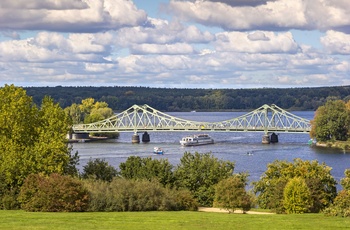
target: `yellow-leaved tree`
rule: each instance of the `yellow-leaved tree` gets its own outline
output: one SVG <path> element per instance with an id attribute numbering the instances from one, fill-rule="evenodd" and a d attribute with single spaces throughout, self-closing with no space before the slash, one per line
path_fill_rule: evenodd
<path id="1" fill-rule="evenodd" d="M 76 165 L 78 161 L 77 153 L 74 155 L 71 154 L 71 149 L 67 144 L 66 136 L 71 126 L 68 117 L 59 105 L 54 103 L 52 99 L 46 96 L 43 100 L 40 108 L 32 102 L 32 98 L 27 95 L 25 90 L 19 87 L 12 85 L 5 85 L 0 91 L 0 175 L 2 175 L 0 182 L 3 188 L 10 190 L 16 190 L 21 186 L 25 178 L 31 174 L 40 173 L 44 175 L 48 175 L 52 173 L 69 174 L 77 174 Z M 0 191 L 0 195 L 7 192 Z"/>

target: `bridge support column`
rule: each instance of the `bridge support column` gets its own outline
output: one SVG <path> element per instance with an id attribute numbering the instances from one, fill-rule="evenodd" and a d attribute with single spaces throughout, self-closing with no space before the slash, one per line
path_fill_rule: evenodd
<path id="1" fill-rule="evenodd" d="M 262 138 L 262 143 L 265 144 L 270 144 L 270 136 L 268 134 L 264 134 Z"/>
<path id="2" fill-rule="evenodd" d="M 271 136 L 270 141 L 271 139 L 271 143 L 278 143 L 278 135 L 274 133 L 272 133 Z"/>
<path id="3" fill-rule="evenodd" d="M 140 138 L 138 134 L 136 132 L 132 137 L 132 141 L 133 145 L 135 143 L 140 143 Z"/>
<path id="4" fill-rule="evenodd" d="M 146 143 L 150 142 L 150 136 L 146 131 L 142 136 L 142 142 Z"/>

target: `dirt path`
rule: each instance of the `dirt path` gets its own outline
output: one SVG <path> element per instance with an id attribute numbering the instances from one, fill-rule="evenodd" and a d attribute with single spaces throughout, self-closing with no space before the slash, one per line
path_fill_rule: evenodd
<path id="1" fill-rule="evenodd" d="M 200 207 L 199 206 L 198 211 L 207 212 L 215 212 L 226 213 L 230 213 L 227 210 L 218 208 L 210 208 L 204 207 Z M 263 212 L 249 211 L 245 213 L 248 214 L 275 214 L 273 213 Z M 241 214 L 243 213 L 242 210 L 235 210 L 234 214 L 235 213 L 241 213 Z"/>

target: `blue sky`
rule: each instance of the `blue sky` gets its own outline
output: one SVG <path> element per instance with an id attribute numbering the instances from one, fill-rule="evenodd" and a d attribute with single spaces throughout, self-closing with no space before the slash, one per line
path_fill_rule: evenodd
<path id="1" fill-rule="evenodd" d="M 276 88 L 332 86 L 350 85 L 350 5 L 347 0 L 154 0 L 150 1 L 140 0 L 0 0 L 0 84 L 14 84 L 19 86 L 141 86 L 179 88 L 255 88 L 272 87 Z"/>

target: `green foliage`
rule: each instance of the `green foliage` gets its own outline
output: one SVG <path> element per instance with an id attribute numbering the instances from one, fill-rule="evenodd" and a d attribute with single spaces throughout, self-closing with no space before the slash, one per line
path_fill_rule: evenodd
<path id="1" fill-rule="evenodd" d="M 350 126 L 350 110 L 347 109 L 344 101 L 340 100 L 328 100 L 324 106 L 321 106 L 317 109 L 314 120 L 312 122 L 312 129 L 310 133 L 310 136 L 317 139 L 319 141 L 337 141 L 335 140 L 343 141 L 347 140 Z"/>
<path id="2" fill-rule="evenodd" d="M 131 156 L 123 163 L 119 164 L 120 172 L 120 176 L 127 179 L 139 179 L 156 180 L 164 186 L 172 186 L 174 182 L 174 174 L 172 170 L 173 166 L 169 163 L 168 159 L 153 159 L 149 157 L 143 158 L 136 156 Z"/>
<path id="3" fill-rule="evenodd" d="M 98 180 L 106 181 L 110 182 L 118 173 L 116 169 L 112 166 L 108 164 L 109 163 L 104 160 L 98 159 L 92 160 L 90 159 L 87 164 L 83 168 L 83 172 L 81 176 L 85 179 L 90 178 Z"/>
<path id="4" fill-rule="evenodd" d="M 304 179 L 299 177 L 296 177 L 289 180 L 284 189 L 284 195 L 283 204 L 285 209 L 288 214 L 293 214 L 291 213 L 299 214 L 308 212 L 312 203 L 311 196 L 309 189 Z"/>
<path id="5" fill-rule="evenodd" d="M 197 204 L 191 195 L 190 197 L 190 192 L 181 190 L 179 191 L 168 188 L 164 188 L 161 184 L 156 181 L 140 180 L 132 180 L 121 178 L 114 178 L 111 183 L 100 181 L 85 181 L 86 186 L 90 192 L 91 196 L 89 207 L 89 211 L 160 211 L 183 210 L 197 210 Z"/>
<path id="6" fill-rule="evenodd" d="M 74 103 L 70 106 L 65 108 L 64 110 L 71 120 L 72 124 L 78 124 L 82 123 L 83 119 L 83 115 L 84 115 L 82 111 L 81 110 L 79 105 L 75 103 Z"/>
<path id="7" fill-rule="evenodd" d="M 74 124 L 78 124 L 82 122 L 87 123 L 91 123 L 99 121 L 110 117 L 114 115 L 113 111 L 110 107 L 109 109 L 107 102 L 97 102 L 92 98 L 88 98 L 83 100 L 82 99 L 81 104 L 79 104 L 73 103 L 72 105 L 65 108 L 65 110 L 64 110 Z"/>
<path id="8" fill-rule="evenodd" d="M 293 163 L 285 161 L 281 161 L 277 160 L 272 163 L 268 164 L 267 169 L 258 182 L 253 182 L 254 186 L 254 191 L 258 196 L 258 203 L 261 208 L 270 209 L 274 210 L 279 213 L 284 212 L 283 199 L 283 192 L 286 185 L 291 178 L 299 177 L 304 179 L 310 192 L 312 200 L 310 208 L 310 212 L 318 212 L 331 204 L 336 195 L 336 182 L 330 172 L 332 169 L 324 164 L 319 164 L 317 160 L 311 161 L 304 161 L 300 159 L 295 159 Z"/>
<path id="9" fill-rule="evenodd" d="M 74 172 L 74 167 L 70 150 L 66 143 L 66 135 L 69 131 L 70 125 L 69 121 L 63 110 L 48 97 L 43 99 L 40 109 L 32 103 L 32 98 L 26 95 L 26 91 L 13 85 L 5 85 L 0 91 L 0 168 L 0 174 L 6 175 L 5 182 L 10 190 L 20 187 L 24 180 L 29 174 L 40 173 L 44 174 Z"/>
<path id="10" fill-rule="evenodd" d="M 48 177 L 38 174 L 32 174 L 27 177 L 21 189 L 18 200 L 20 201 L 22 209 L 28 211 L 57 212 L 64 211 L 69 212 L 86 211 L 88 207 L 89 196 L 88 192 L 80 181 L 69 176 L 65 176 L 54 173 Z"/>
<path id="11" fill-rule="evenodd" d="M 19 194 L 18 188 L 9 188 L 9 186 L 6 182 L 6 177 L 4 174 L 0 174 L 0 209 L 11 210 L 20 208 L 20 206 L 17 200 L 18 192 Z"/>
<path id="12" fill-rule="evenodd" d="M 232 175 L 234 168 L 234 162 L 219 160 L 210 153 L 206 153 L 202 154 L 196 152 L 192 154 L 186 151 L 183 156 L 180 160 L 180 163 L 175 170 L 176 185 L 181 188 L 185 188 L 191 191 L 193 195 L 198 201 L 200 205 L 205 206 L 212 206 L 214 198 L 215 192 L 215 185 L 220 181 L 229 177 Z"/>
<path id="13" fill-rule="evenodd" d="M 235 209 L 242 209 L 244 213 L 250 210 L 252 203 L 252 198 L 246 190 L 247 180 L 248 174 L 238 174 L 222 180 L 217 184 L 215 188 L 215 192 L 214 207 L 218 207 L 226 209 L 230 212 L 234 212 Z"/>
<path id="14" fill-rule="evenodd" d="M 339 192 L 332 205 L 326 209 L 324 211 L 325 215 L 333 216 L 350 217 L 350 170 L 346 169 L 344 173 L 345 177 L 341 179 L 340 185 L 341 184 L 343 188 L 343 190 Z"/>
<path id="15" fill-rule="evenodd" d="M 350 190 L 350 169 L 346 169 L 344 173 L 345 175 L 345 177 L 341 179 L 340 183 L 342 186 L 344 190 Z"/>
<path id="16" fill-rule="evenodd" d="M 350 217 L 350 190 L 343 190 L 339 192 L 337 196 L 334 200 L 334 202 L 331 206 L 324 210 L 324 213 L 329 216 L 333 216 Z"/>

